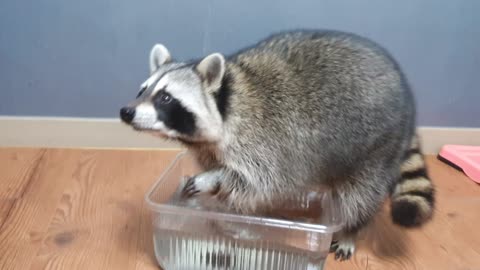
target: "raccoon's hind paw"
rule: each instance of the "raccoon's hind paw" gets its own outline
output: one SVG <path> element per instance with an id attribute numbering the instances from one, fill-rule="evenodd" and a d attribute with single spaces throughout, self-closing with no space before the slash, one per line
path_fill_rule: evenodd
<path id="1" fill-rule="evenodd" d="M 331 253 L 335 252 L 338 247 L 338 241 L 336 240 L 332 240 L 330 247 L 330 248 L 329 252 Z"/>
<path id="2" fill-rule="evenodd" d="M 341 239 L 337 241 L 336 240 L 332 241 L 330 248 L 330 252 L 335 253 L 335 260 L 338 260 L 343 261 L 348 260 L 352 257 L 355 250 L 355 243 L 353 239 L 349 238 L 344 238 L 346 239 Z"/>

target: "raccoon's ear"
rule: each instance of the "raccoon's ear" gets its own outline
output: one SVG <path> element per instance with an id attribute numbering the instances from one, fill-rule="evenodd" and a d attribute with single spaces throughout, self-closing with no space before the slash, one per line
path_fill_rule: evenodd
<path id="1" fill-rule="evenodd" d="M 150 72 L 153 73 L 162 65 L 172 60 L 169 52 L 167 48 L 164 45 L 160 44 L 156 44 L 152 49 L 150 53 Z"/>
<path id="2" fill-rule="evenodd" d="M 215 89 L 220 88 L 221 84 L 225 71 L 225 59 L 223 55 L 219 53 L 214 53 L 209 55 L 202 60 L 200 62 L 195 68 L 198 73 L 203 81 L 211 88 Z"/>

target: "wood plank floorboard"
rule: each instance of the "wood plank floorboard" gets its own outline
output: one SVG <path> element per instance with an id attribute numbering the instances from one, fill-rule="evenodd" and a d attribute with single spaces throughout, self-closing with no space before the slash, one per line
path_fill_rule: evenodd
<path id="1" fill-rule="evenodd" d="M 68 149 L 0 148 L 0 269 L 126 269 L 159 269 L 154 259 L 149 211 L 144 203 L 144 194 L 178 152 L 172 151 Z M 470 270 L 480 269 L 480 186 L 467 178 L 464 174 L 444 164 L 433 157 L 426 157 L 430 172 L 437 189 L 437 206 L 433 221 L 420 229 L 406 230 L 394 226 L 391 221 L 387 204 L 368 229 L 363 232 L 355 256 L 349 262 L 336 262 L 331 255 L 327 258 L 326 269 L 446 269 Z"/>

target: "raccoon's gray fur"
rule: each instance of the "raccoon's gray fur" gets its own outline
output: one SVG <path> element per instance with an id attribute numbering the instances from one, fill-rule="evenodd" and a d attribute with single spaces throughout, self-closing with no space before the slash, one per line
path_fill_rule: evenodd
<path id="1" fill-rule="evenodd" d="M 382 48 L 369 40 L 352 34 L 332 31 L 293 31 L 274 35 L 227 58 L 217 53 L 198 61 L 180 63 L 172 61 L 168 51 L 163 45 L 155 45 L 150 58 L 152 75 L 143 85 L 139 97 L 121 112 L 122 119 L 136 128 L 181 141 L 196 155 L 205 172 L 190 179 L 183 190 L 187 196 L 209 192 L 241 213 L 253 213 L 258 207 L 272 203 L 276 196 L 297 191 L 303 187 L 311 185 L 328 185 L 331 189 L 346 227 L 332 247 L 339 259 L 347 259 L 353 254 L 355 234 L 370 221 L 389 194 L 392 198 L 392 216 L 395 223 L 408 227 L 419 225 L 431 217 L 434 203 L 434 188 L 429 179 L 415 130 L 415 115 L 414 100 L 406 79 L 394 59 Z"/>

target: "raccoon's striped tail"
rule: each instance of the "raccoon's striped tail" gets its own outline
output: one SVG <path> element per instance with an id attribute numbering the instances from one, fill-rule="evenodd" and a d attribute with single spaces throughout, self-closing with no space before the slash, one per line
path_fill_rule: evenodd
<path id="1" fill-rule="evenodd" d="M 435 201 L 434 198 L 435 191 L 432 183 L 428 176 L 427 170 L 424 159 L 423 154 L 421 153 L 419 140 L 416 134 L 412 139 L 409 150 L 405 154 L 401 168 L 401 177 L 394 187 L 391 198 L 391 212 L 394 223 L 402 226 L 409 227 L 419 226 L 426 221 L 432 216 Z"/>

